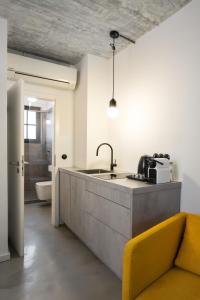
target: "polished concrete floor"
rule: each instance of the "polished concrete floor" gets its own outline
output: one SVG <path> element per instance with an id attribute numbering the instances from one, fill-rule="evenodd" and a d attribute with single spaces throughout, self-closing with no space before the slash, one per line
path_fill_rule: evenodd
<path id="1" fill-rule="evenodd" d="M 50 225 L 50 206 L 35 204 L 27 204 L 25 207 L 25 254 L 24 258 L 14 257 L 8 262 L 0 263 L 0 299 L 3 300 L 117 300 L 121 299 L 121 282 L 110 270 L 93 255 L 88 248 L 77 239 L 67 228 L 63 226 L 58 229 L 56 229 Z"/>

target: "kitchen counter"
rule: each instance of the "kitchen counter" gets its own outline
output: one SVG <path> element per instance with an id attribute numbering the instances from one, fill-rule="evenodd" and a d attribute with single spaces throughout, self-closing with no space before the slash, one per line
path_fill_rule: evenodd
<path id="1" fill-rule="evenodd" d="M 128 240 L 180 211 L 180 202 L 181 182 L 173 182 L 162 184 L 150 184 L 143 182 L 131 180 L 126 178 L 120 179 L 106 180 L 95 177 L 95 174 L 91 175 L 79 172 L 77 168 L 62 168 L 59 170 L 60 186 L 60 209 L 61 223 L 65 223 L 107 266 L 121 278 L 122 270 L 122 259 L 124 246 Z"/>
<path id="2" fill-rule="evenodd" d="M 101 182 L 108 184 L 110 187 L 124 191 L 132 193 L 144 193 L 156 190 L 156 191 L 164 189 L 171 189 L 172 187 L 177 188 L 177 187 L 181 188 L 181 182 L 176 181 L 168 182 L 170 183 L 156 184 L 152 184 L 145 182 L 128 179 L 129 178 L 107 180 L 94 177 L 97 175 L 101 175 L 99 174 L 92 174 L 94 175 L 82 173 L 77 171 L 82 169 L 78 168 L 60 168 L 60 171 L 65 172 L 66 172 L 75 176 L 88 179 L 95 182 Z M 127 172 L 120 171 L 115 173 L 123 173 L 129 175 L 127 174 L 131 174 Z"/>

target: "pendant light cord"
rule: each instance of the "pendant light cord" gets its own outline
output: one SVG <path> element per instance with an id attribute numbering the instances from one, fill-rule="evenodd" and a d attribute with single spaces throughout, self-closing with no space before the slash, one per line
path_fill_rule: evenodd
<path id="1" fill-rule="evenodd" d="M 112 97 L 114 100 L 114 95 L 115 83 L 114 79 L 115 71 L 115 39 L 113 39 L 113 43 L 111 45 L 113 53 L 113 84 Z"/>

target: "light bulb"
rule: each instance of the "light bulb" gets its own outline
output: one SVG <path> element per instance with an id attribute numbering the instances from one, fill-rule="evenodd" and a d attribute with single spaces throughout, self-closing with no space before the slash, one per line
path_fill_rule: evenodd
<path id="1" fill-rule="evenodd" d="M 117 107 L 117 103 L 115 99 L 113 98 L 112 98 L 109 103 L 109 106 L 107 110 L 107 113 L 110 118 L 116 118 L 118 116 L 119 112 L 118 108 Z"/>
<path id="2" fill-rule="evenodd" d="M 107 109 L 107 113 L 109 117 L 113 119 L 117 117 L 119 113 L 119 111 L 117 107 L 115 106 L 109 106 Z"/>

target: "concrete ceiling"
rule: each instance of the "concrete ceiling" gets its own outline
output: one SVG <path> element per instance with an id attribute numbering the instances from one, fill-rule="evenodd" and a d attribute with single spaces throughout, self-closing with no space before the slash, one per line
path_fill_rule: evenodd
<path id="1" fill-rule="evenodd" d="M 8 47 L 20 51 L 56 60 L 60 60 L 72 64 L 77 63 L 84 54 L 93 54 L 105 57 L 110 57 L 111 51 L 109 44 L 109 31 L 114 29 L 127 36 L 136 40 L 145 33 L 176 12 L 192 0 L 41 0 L 0 0 L 0 16 L 8 19 Z M 117 49 L 121 50 L 129 44 L 125 41 L 121 39 L 117 41 Z"/>

